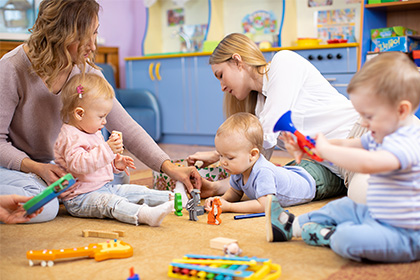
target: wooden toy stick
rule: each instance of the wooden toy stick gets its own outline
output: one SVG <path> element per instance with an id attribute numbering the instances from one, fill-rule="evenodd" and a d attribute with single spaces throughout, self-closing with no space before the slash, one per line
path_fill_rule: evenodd
<path id="1" fill-rule="evenodd" d="M 122 231 L 111 231 L 93 230 L 83 230 L 82 233 L 83 237 L 96 237 L 114 239 L 124 236 L 124 232 Z"/>
<path id="2" fill-rule="evenodd" d="M 238 241 L 234 239 L 226 238 L 222 237 L 218 237 L 210 240 L 210 247 L 214 249 L 224 250 L 224 246 L 235 242 L 237 243 Z"/>

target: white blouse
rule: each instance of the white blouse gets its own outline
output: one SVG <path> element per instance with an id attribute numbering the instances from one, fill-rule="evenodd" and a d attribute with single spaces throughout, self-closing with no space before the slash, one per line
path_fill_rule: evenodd
<path id="1" fill-rule="evenodd" d="M 337 91 L 321 74 L 311 63 L 296 53 L 288 50 L 284 50 L 276 53 L 268 68 L 267 75 L 264 75 L 262 93 L 259 93 L 255 110 L 257 116 L 262 124 L 264 131 L 264 148 L 267 149 L 273 148 L 278 143 L 281 148 L 283 146 L 281 142 L 277 143 L 279 132 L 275 133 L 273 131 L 274 126 L 279 118 L 288 110 L 292 110 L 292 120 L 296 129 L 300 131 L 303 135 L 314 137 L 317 133 L 322 132 L 328 139 L 339 138 L 343 139 L 347 137 L 354 124 L 358 121 L 359 116 L 348 99 Z"/>

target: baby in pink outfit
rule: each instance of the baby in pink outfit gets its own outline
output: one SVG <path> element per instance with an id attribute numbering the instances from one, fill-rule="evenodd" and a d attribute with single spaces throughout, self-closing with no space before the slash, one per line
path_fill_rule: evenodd
<path id="1" fill-rule="evenodd" d="M 95 74 L 78 74 L 71 78 L 64 88 L 61 95 L 63 106 L 61 112 L 61 116 L 64 122 L 54 148 L 55 160 L 58 165 L 78 179 L 75 185 L 60 196 L 67 210 L 71 215 L 79 217 L 113 218 L 123 222 L 134 224 L 146 224 L 152 226 L 159 226 L 165 216 L 173 210 L 173 196 L 172 192 L 154 190 L 144 186 L 129 184 L 113 184 L 114 173 L 123 172 L 128 172 L 128 168 L 135 168 L 134 161 L 131 157 L 122 155 L 123 149 L 122 137 L 114 133 L 106 143 L 100 131 L 106 123 L 106 117 L 112 109 L 114 94 L 113 87 L 103 78 Z"/>

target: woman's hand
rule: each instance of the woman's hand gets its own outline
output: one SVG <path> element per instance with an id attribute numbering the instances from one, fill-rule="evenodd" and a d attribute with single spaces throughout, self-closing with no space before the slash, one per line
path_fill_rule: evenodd
<path id="1" fill-rule="evenodd" d="M 40 163 L 32 160 L 28 158 L 24 158 L 21 165 L 21 170 L 22 172 L 31 173 L 37 174 L 39 176 L 49 185 L 53 183 L 68 173 L 66 172 L 58 166 L 58 165 L 46 163 Z"/>
<path id="2" fill-rule="evenodd" d="M 188 167 L 179 167 L 172 163 L 168 159 L 161 165 L 161 170 L 165 173 L 171 178 L 177 181 L 181 181 L 186 187 L 188 192 L 190 192 L 194 189 L 201 189 L 202 184 L 201 177 L 196 168 L 192 166 Z"/>
<path id="3" fill-rule="evenodd" d="M 128 156 L 124 156 L 120 154 L 116 154 L 116 156 L 114 160 L 114 165 L 118 170 L 123 171 L 129 176 L 130 175 L 128 169 L 129 168 L 136 169 L 133 158 L 132 158 Z"/>
<path id="4" fill-rule="evenodd" d="M 31 214 L 26 216 L 26 212 L 22 204 L 30 200 L 33 197 L 28 197 L 17 195 L 0 195 L 0 221 L 1 221 L 7 224 L 22 223 L 26 222 L 33 218 L 42 212 L 43 208 L 38 209 L 37 211 Z"/>
<path id="5" fill-rule="evenodd" d="M 187 157 L 187 162 L 189 166 L 194 166 L 197 161 L 202 161 L 203 163 L 203 165 L 198 167 L 203 168 L 204 168 L 218 161 L 219 161 L 220 156 L 219 155 L 216 151 L 208 151 L 206 152 L 197 152 L 194 154 Z"/>
<path id="6" fill-rule="evenodd" d="M 291 133 L 284 131 L 280 133 L 279 138 L 281 140 L 282 140 L 288 153 L 295 159 L 296 163 L 300 163 L 303 157 L 304 153 L 300 148 L 297 142 Z"/>

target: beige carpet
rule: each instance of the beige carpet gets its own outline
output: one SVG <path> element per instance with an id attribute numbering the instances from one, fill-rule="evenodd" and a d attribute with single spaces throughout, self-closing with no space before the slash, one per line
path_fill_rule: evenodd
<path id="1" fill-rule="evenodd" d="M 108 219 L 82 219 L 69 216 L 62 206 L 58 217 L 51 222 L 39 224 L 21 225 L 0 225 L 0 279 L 119 279 L 124 280 L 129 277 L 129 270 L 132 266 L 142 280 L 155 279 L 168 279 L 167 274 L 168 266 L 171 261 L 186 254 L 195 254 L 222 255 L 221 251 L 209 248 L 210 239 L 217 237 L 224 237 L 237 239 L 243 251 L 243 256 L 254 256 L 260 258 L 268 258 L 282 267 L 282 275 L 279 279 L 310 279 L 317 280 L 326 279 L 330 280 L 341 279 L 420 279 L 420 262 L 405 264 L 362 264 L 343 259 L 327 248 L 309 246 L 299 239 L 284 243 L 267 243 L 265 235 L 265 217 L 235 221 L 232 213 L 221 213 L 222 224 L 218 226 L 206 224 L 207 216 L 200 216 L 198 222 L 188 221 L 188 212 L 184 211 L 184 216 L 180 217 L 171 214 L 166 217 L 160 227 L 135 226 Z M 134 247 L 134 257 L 97 262 L 88 258 L 69 259 L 57 261 L 53 267 L 29 266 L 25 255 L 28 250 L 60 249 L 86 246 L 91 243 L 105 242 L 107 239 L 83 237 L 81 232 L 86 229 L 105 230 L 123 230 L 126 236 L 119 238 Z M 291 212 L 298 215 L 321 207 L 328 201 L 321 201 L 288 208 Z M 132 174 L 132 179 L 137 182 L 152 184 L 151 171 L 143 169 Z M 273 161 L 283 162 L 285 158 L 275 157 Z"/>

